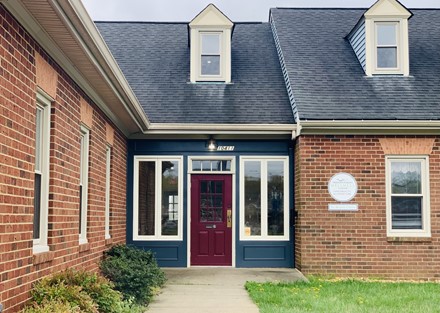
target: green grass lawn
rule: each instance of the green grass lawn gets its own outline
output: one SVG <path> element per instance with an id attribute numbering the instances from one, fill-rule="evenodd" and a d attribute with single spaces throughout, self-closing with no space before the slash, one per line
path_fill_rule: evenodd
<path id="1" fill-rule="evenodd" d="M 254 302 L 258 305 L 261 313 L 294 313 L 298 312 L 353 313 L 419 313 L 425 313 L 440 312 L 440 283 L 409 283 L 405 282 L 399 283 L 377 282 L 350 280 L 335 281 L 315 278 L 311 278 L 309 283 L 304 282 L 288 283 L 260 283 L 250 282 L 246 283 L 246 288 Z"/>

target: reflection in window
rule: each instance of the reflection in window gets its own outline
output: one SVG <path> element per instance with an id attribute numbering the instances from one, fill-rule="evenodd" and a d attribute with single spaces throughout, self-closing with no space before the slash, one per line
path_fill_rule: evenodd
<path id="1" fill-rule="evenodd" d="M 162 218 L 161 222 L 162 228 L 162 235 L 172 235 L 176 236 L 178 233 L 178 179 L 179 165 L 177 161 L 163 161 L 162 164 Z"/>
<path id="2" fill-rule="evenodd" d="M 139 209 L 138 218 L 139 218 L 138 225 L 138 235 L 155 235 L 155 199 L 156 195 L 155 190 L 155 168 L 156 166 L 154 161 L 139 162 L 139 180 L 138 211 Z"/>
<path id="3" fill-rule="evenodd" d="M 223 220 L 223 181 L 215 181 L 205 180 L 200 182 L 200 222 L 222 222 Z"/>
<path id="4" fill-rule="evenodd" d="M 215 172 L 222 172 L 231 171 L 231 160 L 193 160 L 192 163 L 192 170 L 194 171 Z"/>
<path id="5" fill-rule="evenodd" d="M 206 33 L 201 35 L 201 75 L 220 75 L 220 34 L 212 33 Z"/>
<path id="6" fill-rule="evenodd" d="M 268 188 L 268 235 L 284 235 L 284 162 L 280 161 L 269 161 L 267 166 L 268 168 L 268 182 L 267 180 Z"/>
<path id="7" fill-rule="evenodd" d="M 392 229 L 423 229 L 422 216 L 422 203 L 423 196 L 422 191 L 421 166 L 421 162 L 391 162 L 391 193 Z"/>
<path id="8" fill-rule="evenodd" d="M 254 157 L 244 158 L 241 167 L 241 174 L 240 181 L 242 193 L 240 196 L 240 210 L 242 219 L 241 226 L 241 236 L 248 239 L 269 240 L 273 240 L 277 239 L 284 240 L 288 239 L 288 233 L 287 223 L 289 214 L 288 209 L 288 199 L 286 192 L 288 185 L 287 158 L 266 158 L 257 159 Z"/>
<path id="9" fill-rule="evenodd" d="M 377 68 L 398 68 L 397 59 L 397 48 L 398 50 L 397 41 L 397 23 L 379 23 L 376 25 L 377 33 Z"/>
<path id="10" fill-rule="evenodd" d="M 261 235 L 261 161 L 246 161 L 244 164 L 244 207 L 245 215 L 244 217 L 245 229 L 246 236 Z"/>

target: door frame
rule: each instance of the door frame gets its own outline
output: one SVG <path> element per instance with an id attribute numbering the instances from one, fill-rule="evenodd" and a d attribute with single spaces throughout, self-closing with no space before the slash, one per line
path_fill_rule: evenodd
<path id="1" fill-rule="evenodd" d="M 232 253 L 232 268 L 236 268 L 236 222 L 237 218 L 236 211 L 236 202 L 237 198 L 236 191 L 236 156 L 208 155 L 199 156 L 195 155 L 196 156 L 188 156 L 187 161 L 187 188 L 186 192 L 187 196 L 187 241 L 187 268 L 191 267 L 191 209 L 192 211 L 191 202 L 191 175 L 195 174 L 196 175 L 231 175 L 232 183 Z M 192 171 L 192 160 L 231 160 L 231 171 L 214 172 L 204 171 Z M 228 266 L 220 266 L 223 267 L 230 267 Z"/>

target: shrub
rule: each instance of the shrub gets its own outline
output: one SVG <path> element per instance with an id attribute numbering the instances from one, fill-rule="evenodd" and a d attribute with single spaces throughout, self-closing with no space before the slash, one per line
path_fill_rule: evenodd
<path id="1" fill-rule="evenodd" d="M 124 245 L 118 245 L 105 252 L 105 257 L 100 266 L 102 273 L 115 284 L 115 289 L 123 293 L 125 299 L 133 298 L 136 303 L 141 304 L 147 304 L 154 293 L 154 289 L 163 285 L 165 281 L 165 276 L 158 266 L 153 254 L 151 251 L 147 251 Z"/>
<path id="2" fill-rule="evenodd" d="M 57 273 L 49 277 L 44 278 L 35 284 L 32 293 L 32 303 L 21 312 L 24 313 L 51 313 L 55 312 L 66 313 L 141 313 L 145 308 L 128 301 L 124 301 L 121 293 L 113 289 L 114 285 L 107 279 L 94 273 L 89 272 L 68 270 L 63 272 Z"/>
<path id="3" fill-rule="evenodd" d="M 63 302 L 59 300 L 53 301 L 48 301 L 44 300 L 40 305 L 35 302 L 30 306 L 27 307 L 20 312 L 25 313 L 55 313 L 53 312 L 60 313 L 81 313 L 81 309 L 77 306 L 73 306 L 67 302 Z"/>

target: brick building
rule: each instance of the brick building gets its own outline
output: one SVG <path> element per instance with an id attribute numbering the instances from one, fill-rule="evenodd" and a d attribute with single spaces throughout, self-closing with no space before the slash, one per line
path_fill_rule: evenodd
<path id="1" fill-rule="evenodd" d="M 17 0 L 0 2 L 0 302 L 4 312 L 16 312 L 28 298 L 32 283 L 45 275 L 70 267 L 96 270 L 103 251 L 113 244 L 126 242 L 155 252 L 161 266 L 186 267 L 204 265 L 243 267 L 296 267 L 306 274 L 319 273 L 352 276 L 434 280 L 440 278 L 440 161 L 439 157 L 440 61 L 440 10 L 423 9 L 409 10 L 394 0 L 380 0 L 368 9 L 271 9 L 269 23 L 234 23 L 211 4 L 189 23 L 92 22 L 80 1 Z"/>

